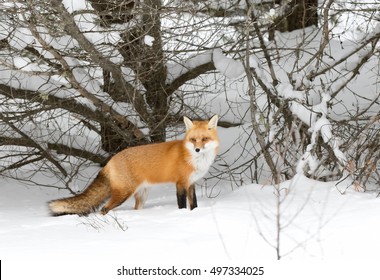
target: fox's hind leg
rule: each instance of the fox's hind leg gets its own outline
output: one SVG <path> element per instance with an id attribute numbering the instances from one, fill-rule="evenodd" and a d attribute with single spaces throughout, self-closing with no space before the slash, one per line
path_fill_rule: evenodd
<path id="1" fill-rule="evenodd" d="M 134 210 L 143 209 L 148 195 L 148 188 L 141 188 L 135 193 L 134 198 L 135 196 L 135 205 Z"/>
<path id="2" fill-rule="evenodd" d="M 125 191 L 113 190 L 111 192 L 111 196 L 109 200 L 106 204 L 101 210 L 101 214 L 105 215 L 106 214 L 111 210 L 116 207 L 120 205 L 125 201 L 131 196 L 132 196 L 133 192 L 129 191 Z"/>

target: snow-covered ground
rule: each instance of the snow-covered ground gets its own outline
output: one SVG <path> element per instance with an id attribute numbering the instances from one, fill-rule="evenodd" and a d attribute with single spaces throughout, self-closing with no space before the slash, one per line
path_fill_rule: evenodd
<path id="1" fill-rule="evenodd" d="M 50 217 L 45 202 L 66 195 L 54 189 L 26 187 L 15 181 L 2 180 L 0 188 L 0 257 L 3 261 L 5 279 L 27 279 L 20 276 L 34 276 L 38 273 L 40 279 L 79 279 L 79 274 L 89 279 L 113 279 L 118 277 L 116 271 L 123 266 L 156 267 L 160 265 L 199 267 L 204 271 L 218 265 L 263 266 L 267 269 L 264 279 L 275 279 L 285 271 L 289 277 L 303 272 L 313 279 L 322 272 L 321 268 L 337 268 L 329 274 L 342 270 L 337 276 L 367 275 L 371 278 L 376 266 L 372 265 L 380 251 L 380 225 L 379 221 L 380 201 L 376 193 L 359 193 L 349 189 L 343 195 L 344 183 L 339 185 L 339 191 L 334 183 L 320 183 L 298 175 L 291 181 L 284 182 L 278 188 L 268 185 L 247 185 L 231 191 L 225 190 L 214 198 L 207 197 L 202 188 L 198 187 L 199 207 L 192 211 L 185 209 L 179 210 L 176 205 L 175 188 L 169 186 L 152 189 L 145 208 L 141 210 L 132 210 L 132 201 L 127 202 L 106 216 L 95 214 L 85 217 L 72 216 Z M 228 276 L 203 275 L 192 278 L 172 278 L 177 279 L 223 279 Z M 285 262 L 277 263 L 276 247 Z M 141 276 L 133 279 L 154 279 Z M 355 271 L 348 272 L 353 268 L 350 264 L 357 266 Z M 315 268 L 316 272 L 304 268 Z M 279 247 L 276 241 L 279 236 Z"/>

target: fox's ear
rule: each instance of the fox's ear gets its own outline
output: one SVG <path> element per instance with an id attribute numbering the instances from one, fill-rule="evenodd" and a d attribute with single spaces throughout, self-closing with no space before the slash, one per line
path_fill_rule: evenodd
<path id="1" fill-rule="evenodd" d="M 184 120 L 183 118 L 186 128 L 186 130 L 190 130 L 193 126 L 193 122 L 188 118 L 185 116 L 184 115 Z"/>
<path id="2" fill-rule="evenodd" d="M 211 129 L 215 129 L 217 126 L 218 119 L 218 115 L 214 115 L 209 121 L 208 123 L 208 127 L 211 131 Z"/>

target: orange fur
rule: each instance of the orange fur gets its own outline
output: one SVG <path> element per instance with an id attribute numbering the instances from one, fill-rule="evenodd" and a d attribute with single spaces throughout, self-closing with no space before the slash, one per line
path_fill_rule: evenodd
<path id="1" fill-rule="evenodd" d="M 194 187 L 194 182 L 204 176 L 216 155 L 219 142 L 216 130 L 217 116 L 215 116 L 209 121 L 191 121 L 185 117 L 185 123 L 187 129 L 185 139 L 155 144 L 151 144 L 129 148 L 122 151 L 113 156 L 106 165 L 99 173 L 98 177 L 91 183 L 83 193 L 76 196 L 52 201 L 49 205 L 50 210 L 53 215 L 75 214 L 84 215 L 94 211 L 105 201 L 110 198 L 100 212 L 104 214 L 121 204 L 134 194 L 136 200 L 135 209 L 143 207 L 146 195 L 145 187 L 165 183 L 176 183 L 178 202 L 179 207 L 183 208 L 183 195 L 187 196 L 191 209 L 197 206 Z"/>

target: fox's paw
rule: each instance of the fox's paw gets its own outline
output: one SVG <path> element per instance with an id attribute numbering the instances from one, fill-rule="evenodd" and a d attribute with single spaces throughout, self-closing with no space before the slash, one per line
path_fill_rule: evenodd
<path id="1" fill-rule="evenodd" d="M 102 215 L 106 215 L 109 211 L 108 208 L 104 207 L 103 207 L 100 212 Z"/>

